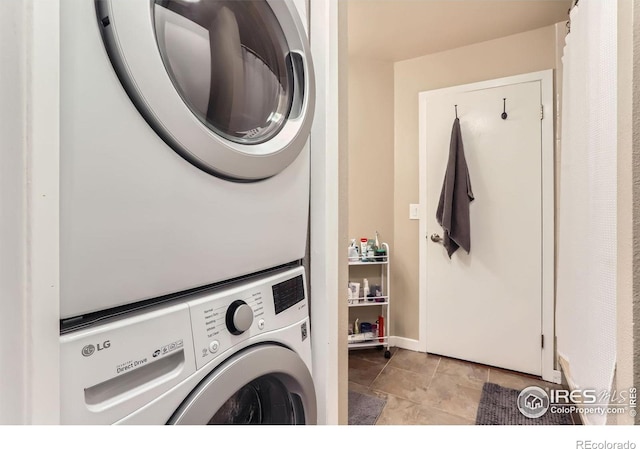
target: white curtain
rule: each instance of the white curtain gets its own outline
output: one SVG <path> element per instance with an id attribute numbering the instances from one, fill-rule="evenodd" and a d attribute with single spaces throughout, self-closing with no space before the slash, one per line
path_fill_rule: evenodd
<path id="1" fill-rule="evenodd" d="M 601 391 L 611 390 L 616 360 L 616 257 L 617 127 L 616 84 L 617 69 L 616 22 L 617 9 L 615 1 L 581 0 L 571 13 L 571 26 L 564 49 L 563 71 L 562 125 L 558 246 L 557 311 L 556 323 L 559 355 L 569 362 L 571 378 L 580 389 L 592 388 Z M 587 415 L 588 422 L 594 424 L 606 424 L 606 415 Z"/>

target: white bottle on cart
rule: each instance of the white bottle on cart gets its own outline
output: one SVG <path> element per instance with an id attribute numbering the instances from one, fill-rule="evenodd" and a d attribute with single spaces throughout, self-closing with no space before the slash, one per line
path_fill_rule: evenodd
<path id="1" fill-rule="evenodd" d="M 363 296 L 365 300 L 368 300 L 369 295 L 370 291 L 369 282 L 368 284 L 368 279 L 365 278 L 363 281 Z"/>
<path id="2" fill-rule="evenodd" d="M 351 243 L 348 249 L 348 257 L 350 262 L 357 262 L 360 258 L 357 244 L 355 239 L 351 239 Z"/>

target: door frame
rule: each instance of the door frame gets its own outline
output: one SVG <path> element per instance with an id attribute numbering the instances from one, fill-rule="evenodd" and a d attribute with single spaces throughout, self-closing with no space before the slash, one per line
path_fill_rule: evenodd
<path id="1" fill-rule="evenodd" d="M 555 367 L 555 238 L 555 196 L 554 173 L 554 115 L 553 69 L 541 71 L 480 82 L 427 91 L 419 92 L 419 202 L 420 206 L 419 233 L 419 349 L 427 353 L 426 323 L 427 309 L 427 280 L 426 269 L 428 244 L 426 198 L 427 174 L 425 169 L 427 156 L 425 119 L 430 97 L 450 93 L 459 93 L 539 81 L 541 85 L 542 125 L 542 148 L 541 152 L 542 164 L 542 315 L 542 332 L 544 336 L 541 365 L 543 380 L 560 383 L 560 373 Z"/>

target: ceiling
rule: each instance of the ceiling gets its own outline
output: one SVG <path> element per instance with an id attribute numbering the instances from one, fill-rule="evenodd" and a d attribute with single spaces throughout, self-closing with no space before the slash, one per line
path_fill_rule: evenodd
<path id="1" fill-rule="evenodd" d="M 479 0 L 348 0 L 349 51 L 350 57 L 374 58 L 380 60 L 398 61 L 498 38 L 539 28 L 559 22 L 567 22 L 571 0 L 495 0 L 491 1 Z"/>

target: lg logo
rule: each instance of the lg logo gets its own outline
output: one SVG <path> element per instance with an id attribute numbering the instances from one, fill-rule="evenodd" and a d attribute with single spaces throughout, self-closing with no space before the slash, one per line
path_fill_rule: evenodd
<path id="1" fill-rule="evenodd" d="M 100 343 L 96 345 L 91 344 L 87 345 L 82 348 L 81 352 L 83 356 L 88 357 L 94 354 L 94 352 L 99 351 L 110 348 L 111 344 L 109 340 L 107 340 L 102 343 Z"/>
<path id="2" fill-rule="evenodd" d="M 95 346 L 91 344 L 83 347 L 81 353 L 82 351 L 82 355 L 86 357 L 91 356 L 95 351 Z"/>

